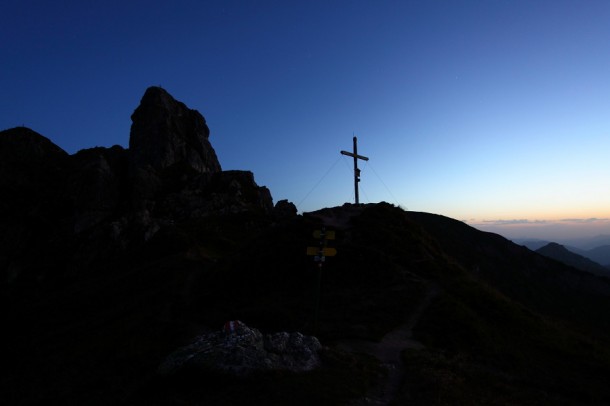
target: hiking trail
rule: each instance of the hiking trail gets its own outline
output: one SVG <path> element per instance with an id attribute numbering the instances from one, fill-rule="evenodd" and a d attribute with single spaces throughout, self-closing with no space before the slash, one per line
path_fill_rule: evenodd
<path id="1" fill-rule="evenodd" d="M 382 367 L 386 368 L 387 374 L 377 385 L 370 390 L 366 397 L 351 402 L 350 406 L 371 405 L 387 405 L 395 398 L 407 372 L 401 356 L 402 351 L 406 349 L 420 349 L 424 348 L 423 344 L 412 338 L 412 330 L 434 298 L 440 294 L 441 288 L 433 282 L 428 282 L 428 288 L 423 298 L 411 314 L 406 322 L 387 334 L 378 343 L 359 339 L 341 341 L 336 347 L 341 350 L 351 352 L 358 352 L 375 356 L 380 362 Z"/>

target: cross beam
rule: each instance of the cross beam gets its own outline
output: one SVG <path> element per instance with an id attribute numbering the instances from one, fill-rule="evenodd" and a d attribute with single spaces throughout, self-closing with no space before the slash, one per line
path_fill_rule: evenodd
<path id="1" fill-rule="evenodd" d="M 345 151 L 340 151 L 341 154 L 348 156 L 353 157 L 354 163 L 354 176 L 355 198 L 355 202 L 357 206 L 359 203 L 359 193 L 358 184 L 360 181 L 360 169 L 358 169 L 357 160 L 361 159 L 368 162 L 369 158 L 361 155 L 358 155 L 357 150 L 357 137 L 353 136 L 353 153 Z"/>

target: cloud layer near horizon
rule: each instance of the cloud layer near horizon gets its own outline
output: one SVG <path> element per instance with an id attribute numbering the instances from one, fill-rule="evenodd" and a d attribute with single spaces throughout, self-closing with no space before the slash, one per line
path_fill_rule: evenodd
<path id="1" fill-rule="evenodd" d="M 549 220 L 542 220 L 534 219 L 536 220 L 524 219 L 506 219 L 486 220 L 482 220 L 478 221 L 473 219 L 465 221 L 472 225 L 494 225 L 498 226 L 528 224 L 526 225 L 543 224 L 566 223 L 587 224 L 605 222 L 610 223 L 610 219 L 606 218 L 565 218 L 567 219 Z"/>
<path id="2" fill-rule="evenodd" d="M 469 225 L 484 231 L 488 231 L 500 234 L 508 238 L 536 238 L 552 240 L 589 237 L 602 234 L 610 234 L 610 218 L 566 218 L 564 219 L 551 220 L 509 219 L 483 220 L 477 220 L 473 219 L 465 221 Z"/>

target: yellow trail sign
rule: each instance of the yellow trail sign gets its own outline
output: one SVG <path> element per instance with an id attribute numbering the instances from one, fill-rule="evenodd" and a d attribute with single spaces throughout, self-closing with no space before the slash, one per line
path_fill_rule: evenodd
<path id="1" fill-rule="evenodd" d="M 315 230 L 313 233 L 313 237 L 317 239 L 335 240 L 335 231 L 333 230 L 327 230 L 323 232 L 320 230 Z"/>
<path id="2" fill-rule="evenodd" d="M 335 248 L 329 247 L 320 248 L 318 247 L 307 247 L 307 255 L 314 256 L 320 255 L 323 256 L 335 256 L 337 252 Z"/>

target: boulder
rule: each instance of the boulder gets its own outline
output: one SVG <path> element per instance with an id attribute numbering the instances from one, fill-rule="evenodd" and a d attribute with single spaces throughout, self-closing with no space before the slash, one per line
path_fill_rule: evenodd
<path id="1" fill-rule="evenodd" d="M 302 372 L 312 370 L 320 365 L 318 351 L 322 348 L 320 343 L 316 337 L 304 335 L 298 332 L 289 333 L 285 332 L 263 335 L 258 329 L 249 327 L 240 321 L 226 322 L 222 330 L 197 337 L 193 343 L 170 354 L 160 366 L 157 371 L 163 375 L 173 374 L 185 368 L 192 368 L 198 370 L 224 373 L 236 376 L 247 376 L 256 372 L 279 370 L 294 372 Z"/>

